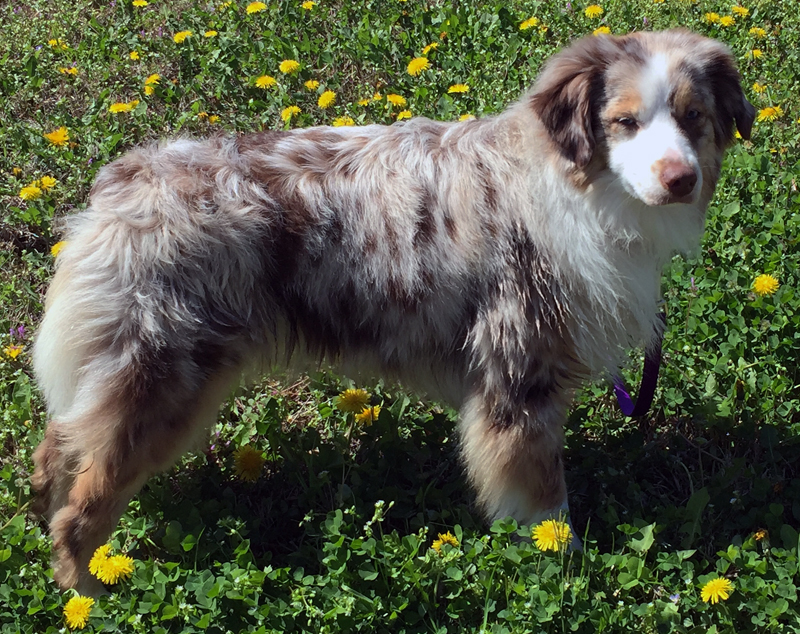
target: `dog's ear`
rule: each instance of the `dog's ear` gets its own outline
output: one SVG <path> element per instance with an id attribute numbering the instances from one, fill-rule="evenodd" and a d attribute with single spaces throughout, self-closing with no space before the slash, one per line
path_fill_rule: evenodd
<path id="1" fill-rule="evenodd" d="M 551 58 L 546 64 L 530 96 L 530 104 L 544 125 L 551 138 L 563 156 L 581 168 L 586 167 L 591 159 L 595 146 L 595 136 L 593 128 L 593 107 L 597 108 L 602 97 L 603 72 L 610 62 L 619 55 L 620 48 L 616 38 L 604 36 L 590 36 L 579 41 Z"/>
<path id="2" fill-rule="evenodd" d="M 741 79 L 736 67 L 734 59 L 729 49 L 718 42 L 708 40 L 708 49 L 703 51 L 702 58 L 706 79 L 712 90 L 717 108 L 716 127 L 715 131 L 718 145 L 725 147 L 733 140 L 733 122 L 743 139 L 750 139 L 756 110 L 745 97 L 741 84 Z"/>

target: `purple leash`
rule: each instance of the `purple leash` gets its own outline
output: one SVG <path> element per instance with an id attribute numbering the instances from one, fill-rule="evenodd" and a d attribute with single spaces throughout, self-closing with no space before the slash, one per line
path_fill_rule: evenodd
<path id="1" fill-rule="evenodd" d="M 658 333 L 654 346 L 646 351 L 641 385 L 635 403 L 627 390 L 622 379 L 618 374 L 613 377 L 614 390 L 621 410 L 626 416 L 635 417 L 644 415 L 649 409 L 653 400 L 661 362 L 663 333 Z M 663 323 L 666 324 L 666 317 L 663 312 L 658 314 Z"/>

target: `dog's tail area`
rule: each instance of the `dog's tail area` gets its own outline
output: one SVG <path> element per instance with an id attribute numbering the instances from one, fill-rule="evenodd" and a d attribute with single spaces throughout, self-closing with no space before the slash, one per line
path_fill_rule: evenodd
<path id="1" fill-rule="evenodd" d="M 214 423 L 219 405 L 239 376 L 236 354 L 225 347 L 233 329 L 226 319 L 224 335 L 202 316 L 203 295 L 181 286 L 181 278 L 191 278 L 179 265 L 181 246 L 164 222 L 166 200 L 157 180 L 145 177 L 150 166 L 147 151 L 137 151 L 103 169 L 96 183 L 90 208 L 68 220 L 64 247 L 58 255 L 55 274 L 46 298 L 46 311 L 32 350 L 34 370 L 47 402 L 50 421 L 44 439 L 34 455 L 36 470 L 32 481 L 38 495 L 37 509 L 50 520 L 53 538 L 55 576 L 60 585 L 95 593 L 100 584 L 89 576 L 87 565 L 95 548 L 105 541 L 131 498 L 152 473 L 168 467 L 194 441 L 197 430 Z M 184 203 L 183 210 L 169 207 L 169 215 L 190 214 L 192 206 Z"/>

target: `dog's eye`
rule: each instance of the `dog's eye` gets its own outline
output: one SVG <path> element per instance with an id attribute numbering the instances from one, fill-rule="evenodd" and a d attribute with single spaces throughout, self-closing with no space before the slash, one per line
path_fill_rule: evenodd
<path id="1" fill-rule="evenodd" d="M 617 123 L 627 128 L 635 128 L 637 125 L 637 121 L 632 117 L 621 117 L 617 119 Z"/>
<path id="2" fill-rule="evenodd" d="M 700 117 L 700 113 L 699 111 L 695 109 L 691 109 L 686 112 L 685 117 L 688 120 L 695 120 L 699 118 Z"/>

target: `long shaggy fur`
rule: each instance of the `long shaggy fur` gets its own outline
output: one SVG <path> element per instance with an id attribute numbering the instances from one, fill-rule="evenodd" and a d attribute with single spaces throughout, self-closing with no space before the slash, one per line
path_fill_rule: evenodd
<path id="1" fill-rule="evenodd" d="M 500 116 L 452 124 L 417 118 L 387 127 L 319 128 L 163 143 L 135 150 L 100 170 L 87 210 L 70 218 L 35 348 L 34 365 L 52 419 L 36 456 L 34 483 L 54 538 L 55 577 L 62 586 L 94 591 L 86 566 L 94 549 L 106 539 L 129 500 L 152 473 L 169 467 L 214 420 L 221 402 L 243 372 L 253 367 L 322 359 L 388 376 L 461 407 L 460 428 L 466 469 L 486 515 L 534 522 L 567 505 L 562 463 L 563 422 L 573 389 L 585 378 L 617 367 L 627 347 L 649 343 L 655 334 L 660 271 L 673 253 L 695 247 L 735 120 L 745 137 L 752 122 L 752 108 L 744 99 L 730 54 L 723 46 L 685 31 L 584 40 L 552 59 L 532 92 Z M 635 110 L 645 131 L 652 104 L 664 106 L 676 130 L 644 179 L 626 176 L 636 136 L 615 109 Z M 647 91 L 660 81 L 667 87 L 664 96 Z"/>

